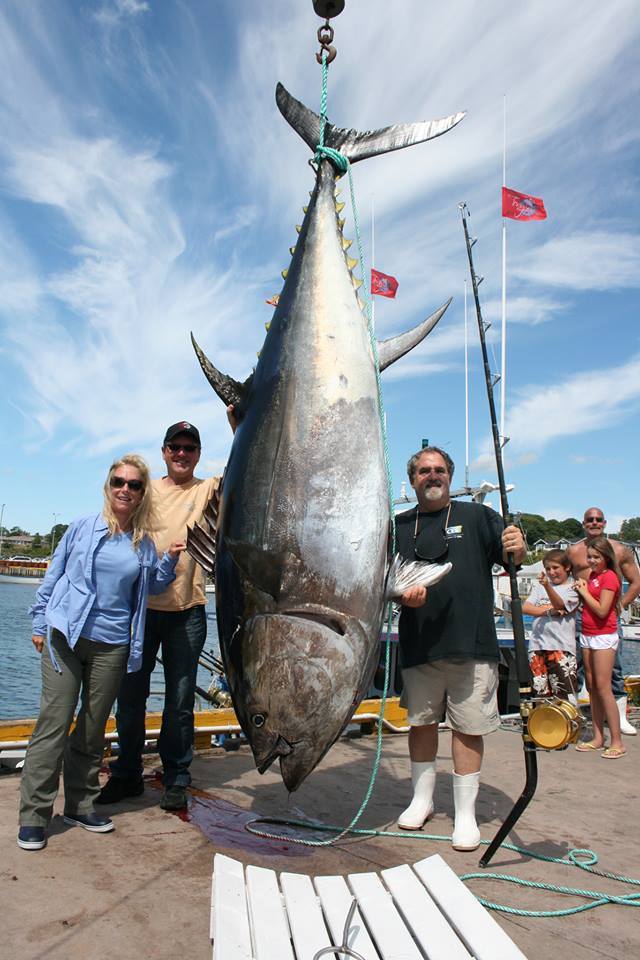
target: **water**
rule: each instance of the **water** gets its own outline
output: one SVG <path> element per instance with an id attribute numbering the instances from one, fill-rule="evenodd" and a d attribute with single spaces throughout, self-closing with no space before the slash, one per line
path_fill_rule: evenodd
<path id="1" fill-rule="evenodd" d="M 0 581 L 0 720 L 36 716 L 38 712 L 40 692 L 40 657 L 31 643 L 32 620 L 27 611 L 34 598 L 37 586 L 29 583 L 21 584 L 4 583 Z M 640 674 L 640 642 L 627 642 L 623 650 L 623 668 L 625 674 Z M 162 710 L 164 682 L 162 667 L 158 664 L 151 680 L 151 694 L 148 703 L 149 710 Z M 213 596 L 207 606 L 208 638 L 205 647 L 219 657 L 219 649 Z M 197 684 L 206 691 L 212 679 L 211 674 L 202 665 L 198 670 Z M 197 698 L 196 706 L 204 707 L 208 703 L 202 698 Z"/>
<path id="2" fill-rule="evenodd" d="M 34 599 L 37 586 L 29 583 L 21 584 L 0 582 L 0 720 L 37 716 L 41 689 L 40 656 L 31 643 L 32 619 L 26 612 Z M 162 667 L 158 665 L 151 678 L 151 694 L 148 703 L 149 710 L 162 710 L 164 682 Z M 215 604 L 212 596 L 207 606 L 207 640 L 205 648 L 218 656 L 219 650 L 215 616 Z M 212 679 L 211 673 L 201 666 L 198 671 L 197 684 L 206 691 Z M 196 707 L 204 707 L 208 702 L 202 698 L 197 698 Z"/>

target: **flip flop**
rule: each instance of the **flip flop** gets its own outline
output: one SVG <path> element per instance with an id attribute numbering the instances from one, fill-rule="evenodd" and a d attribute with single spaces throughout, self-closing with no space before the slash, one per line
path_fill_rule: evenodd
<path id="1" fill-rule="evenodd" d="M 598 752 L 604 748 L 601 746 L 597 746 L 590 742 L 582 742 L 575 746 L 575 750 L 579 752 L 589 752 L 594 751 Z"/>
<path id="2" fill-rule="evenodd" d="M 605 759 L 618 759 L 622 757 L 626 754 L 626 750 L 624 749 L 609 747 L 602 752 L 601 756 Z"/>

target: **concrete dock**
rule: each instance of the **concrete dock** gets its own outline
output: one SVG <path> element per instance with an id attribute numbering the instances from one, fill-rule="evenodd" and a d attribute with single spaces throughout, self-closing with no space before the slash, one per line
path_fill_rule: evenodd
<path id="1" fill-rule="evenodd" d="M 193 789 L 187 813 L 180 816 L 161 811 L 157 756 L 148 756 L 145 794 L 117 806 L 100 808 L 112 816 L 117 830 L 103 836 L 63 825 L 63 797 L 59 797 L 45 850 L 26 853 L 16 845 L 19 774 L 0 777 L 0 879 L 3 909 L 0 955 L 23 960 L 106 960 L 172 960 L 183 955 L 195 960 L 210 958 L 209 915 L 213 854 L 219 851 L 247 863 L 311 875 L 353 873 L 413 862 L 438 852 L 459 875 L 477 871 L 481 852 L 455 853 L 447 840 L 369 836 L 347 837 L 334 846 L 315 848 L 294 844 L 290 838 L 326 836 L 284 827 L 290 839 L 266 840 L 246 832 L 245 823 L 258 817 L 306 818 L 343 826 L 350 821 L 364 797 L 375 758 L 375 736 L 355 736 L 340 740 L 296 794 L 288 795 L 275 768 L 260 777 L 245 744 L 236 753 L 217 749 L 196 756 L 193 765 Z M 640 736 L 624 738 L 628 754 L 621 760 L 603 762 L 599 754 L 577 753 L 574 749 L 538 755 L 539 783 L 536 795 L 508 840 L 529 852 L 499 849 L 486 872 L 620 896 L 635 894 L 640 901 L 640 886 L 619 883 L 570 866 L 539 861 L 529 854 L 563 858 L 572 848 L 591 848 L 599 857 L 597 869 L 640 879 L 639 787 L 640 783 Z M 530 960 L 560 956 L 564 960 L 618 960 L 640 956 L 640 909 L 610 903 L 569 917 L 540 918 L 492 914 Z M 488 738 L 477 815 L 483 839 L 491 840 L 524 786 L 522 742 L 518 731 L 503 729 Z M 383 752 L 374 792 L 358 827 L 390 830 L 410 795 L 409 767 L 405 735 L 384 736 Z M 586 900 L 489 879 L 468 881 L 472 891 L 485 899 L 525 910 L 556 910 L 584 904 Z M 448 838 L 452 829 L 452 800 L 450 735 L 441 734 L 435 815 L 422 832 Z"/>

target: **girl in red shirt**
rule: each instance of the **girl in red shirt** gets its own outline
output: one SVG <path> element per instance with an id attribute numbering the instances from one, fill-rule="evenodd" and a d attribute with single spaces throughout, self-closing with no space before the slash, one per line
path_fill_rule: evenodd
<path id="1" fill-rule="evenodd" d="M 593 729 L 593 740 L 577 744 L 576 750 L 583 753 L 604 748 L 604 720 L 610 728 L 611 743 L 600 755 L 606 759 L 619 759 L 626 752 L 621 740 L 619 711 L 611 688 L 612 669 L 619 640 L 617 621 L 617 606 L 621 590 L 622 580 L 612 545 L 606 537 L 602 536 L 591 541 L 587 548 L 587 562 L 592 570 L 588 580 L 578 579 L 574 587 L 582 599 L 582 632 L 580 638 L 584 663 L 586 684 L 590 694 Z"/>

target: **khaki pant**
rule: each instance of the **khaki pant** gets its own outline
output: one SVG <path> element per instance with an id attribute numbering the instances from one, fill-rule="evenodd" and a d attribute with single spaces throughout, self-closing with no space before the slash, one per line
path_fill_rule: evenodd
<path id="1" fill-rule="evenodd" d="M 93 808 L 93 802 L 99 792 L 99 771 L 102 764 L 105 726 L 127 663 L 129 645 L 113 645 L 97 642 L 81 637 L 72 651 L 62 633 L 54 629 L 51 644 L 62 673 L 55 671 L 46 643 L 42 652 L 42 688 L 39 718 L 28 747 L 22 775 L 19 821 L 21 825 L 46 827 L 52 817 L 53 805 L 58 792 L 61 768 L 64 764 L 65 813 L 87 815 Z M 68 735 L 81 690 L 82 698 L 74 730 Z"/>

